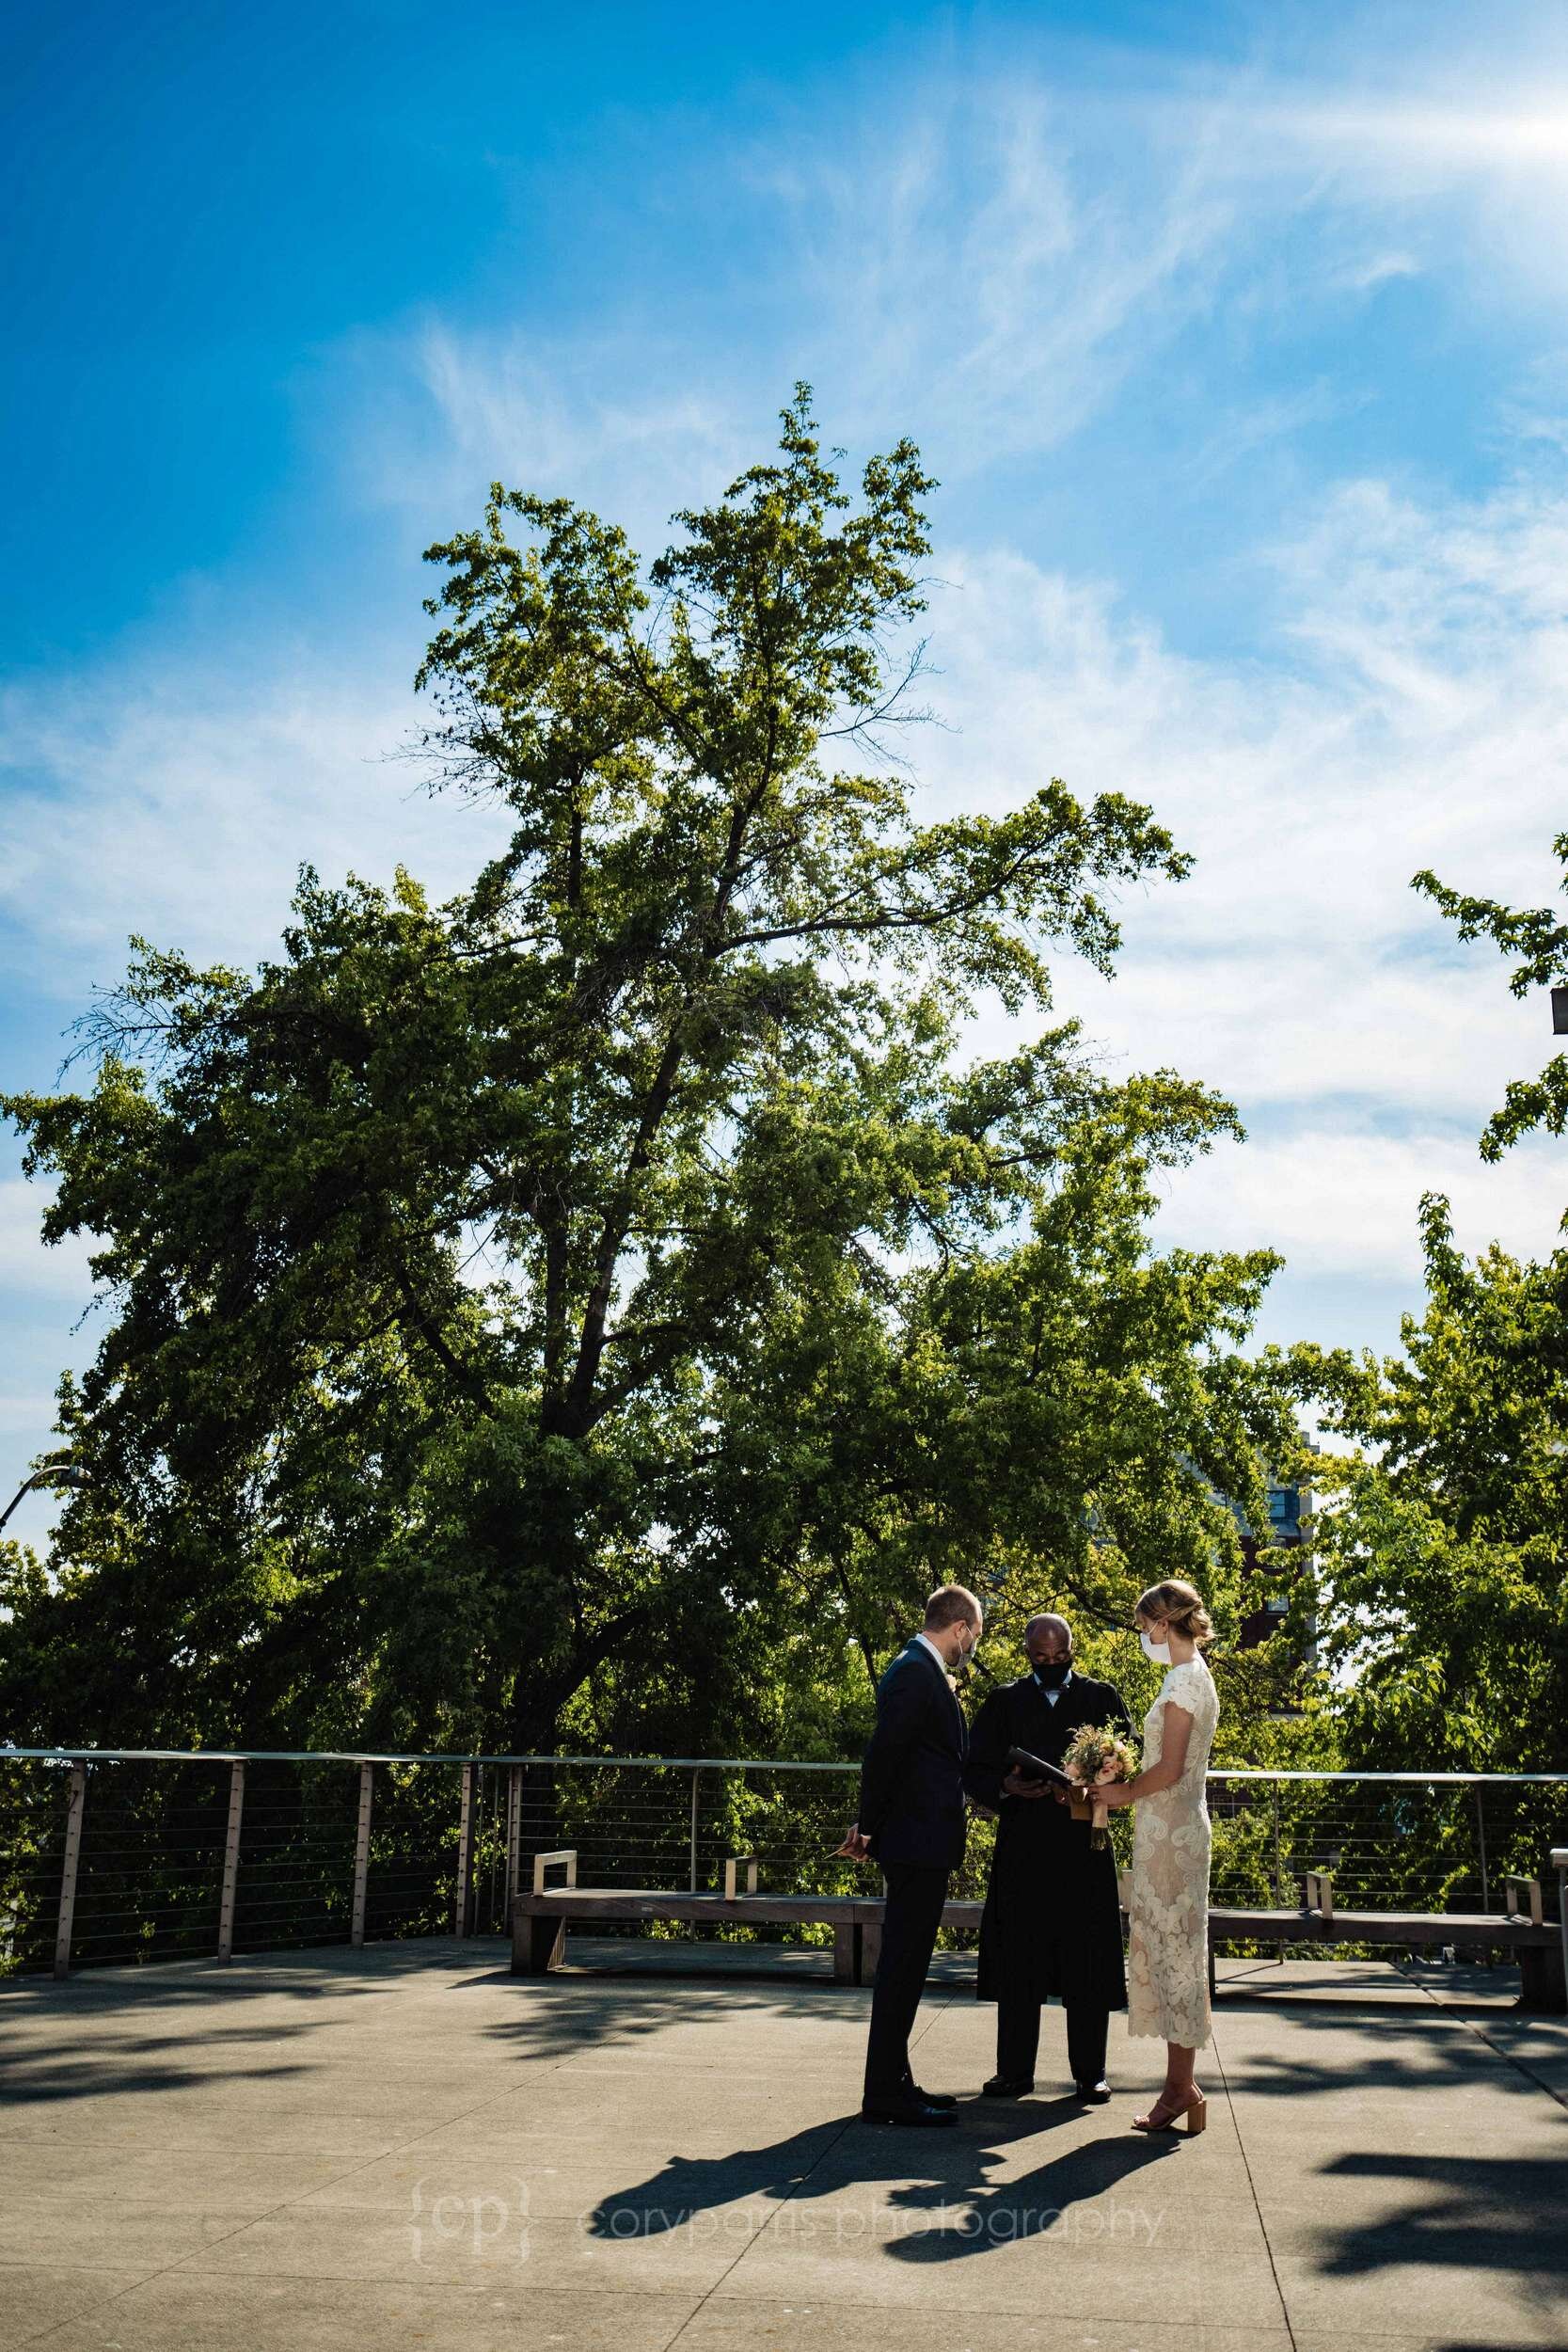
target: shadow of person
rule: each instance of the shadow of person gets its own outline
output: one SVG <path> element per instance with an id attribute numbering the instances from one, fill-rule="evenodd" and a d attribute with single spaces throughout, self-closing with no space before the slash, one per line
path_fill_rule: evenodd
<path id="1" fill-rule="evenodd" d="M 895 2185 L 895 2202 L 935 2204 L 974 2201 L 986 2192 L 987 2179 L 1008 2147 L 1083 2112 L 1071 2098 L 994 2110 L 978 2102 L 960 2108 L 958 2128 L 936 2133 L 864 2123 L 858 2113 L 814 2125 L 769 2145 L 708 2158 L 668 2157 L 657 2174 L 603 2199 L 587 2218 L 588 2234 L 605 2239 L 657 2235 L 690 2223 L 698 2215 L 756 2196 L 783 2203 L 840 2194 L 847 2185 Z"/>
<path id="2" fill-rule="evenodd" d="M 688 2224 L 699 2215 L 750 2197 L 769 2197 L 781 2202 L 800 2193 L 811 2170 L 824 2154 L 835 2125 L 814 2125 L 765 2147 L 737 2150 L 714 2158 L 668 2157 L 657 2174 L 603 2199 L 587 2218 L 589 2235 L 615 2239 L 660 2234 Z"/>
<path id="3" fill-rule="evenodd" d="M 974 2255 L 1018 2240 L 1070 2227 L 1072 2234 L 1144 2248 L 1153 2244 L 1164 2214 L 1141 2198 L 1119 2199 L 1109 2194 L 1149 2166 L 1177 2156 L 1176 2141 L 1161 2136 L 1098 2139 L 1064 2152 L 1019 2181 L 980 2185 L 962 2202 L 951 2202 L 944 2193 L 933 2226 L 894 2232 L 885 2249 L 892 2258 L 911 2264 L 934 2264 Z M 913 2187 L 894 2197 L 893 2203 L 917 2215 L 935 2202 L 928 2189 Z"/>

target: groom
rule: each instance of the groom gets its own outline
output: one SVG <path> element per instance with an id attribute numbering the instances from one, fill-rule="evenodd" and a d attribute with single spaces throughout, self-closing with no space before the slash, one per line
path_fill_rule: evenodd
<path id="1" fill-rule="evenodd" d="M 945 1903 L 949 1873 L 962 1859 L 965 1838 L 965 1804 L 962 1775 L 967 1739 L 964 1716 L 947 1678 L 977 1647 L 983 1622 L 981 1604 L 968 1588 L 950 1584 L 930 1595 L 922 1629 L 888 1668 L 877 1689 L 877 1724 L 863 1763 L 859 1818 L 841 1851 L 879 1863 L 886 1885 L 883 1929 L 874 1988 L 862 2112 L 872 2121 L 930 2126 L 949 2125 L 955 2121 L 952 2095 L 926 2093 L 912 2081 L 908 2047 Z"/>

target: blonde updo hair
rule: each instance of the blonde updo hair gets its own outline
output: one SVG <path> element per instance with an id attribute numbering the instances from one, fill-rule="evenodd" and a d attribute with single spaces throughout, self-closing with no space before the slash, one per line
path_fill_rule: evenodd
<path id="1" fill-rule="evenodd" d="M 1212 1624 L 1199 1593 L 1188 1582 L 1171 1579 L 1147 1589 L 1136 1604 L 1135 1613 L 1138 1617 L 1167 1622 L 1176 1632 L 1201 1646 L 1212 1637 Z"/>

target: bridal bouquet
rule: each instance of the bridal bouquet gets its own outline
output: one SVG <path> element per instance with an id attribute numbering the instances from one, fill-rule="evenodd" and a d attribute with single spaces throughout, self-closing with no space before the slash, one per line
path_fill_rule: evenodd
<path id="1" fill-rule="evenodd" d="M 1108 1842 L 1107 1824 L 1108 1808 L 1102 1804 L 1093 1804 L 1092 1791 L 1097 1787 L 1132 1780 L 1138 1768 L 1138 1756 L 1133 1741 L 1120 1733 L 1104 1726 L 1083 1726 L 1077 1730 L 1062 1760 L 1062 1768 L 1071 1780 L 1086 1792 L 1086 1800 L 1092 1806 L 1091 1847 L 1103 1849 Z"/>

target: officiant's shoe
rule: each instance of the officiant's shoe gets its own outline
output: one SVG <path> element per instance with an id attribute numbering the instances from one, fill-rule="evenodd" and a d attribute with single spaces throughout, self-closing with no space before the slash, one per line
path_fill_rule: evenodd
<path id="1" fill-rule="evenodd" d="M 1078 2082 L 1075 2086 L 1077 2095 L 1082 2101 L 1091 2104 L 1108 2104 L 1112 2096 L 1111 2089 L 1107 2081 L 1102 2078 L 1094 2082 Z"/>
<path id="2" fill-rule="evenodd" d="M 955 2109 L 958 2103 L 957 2094 L 935 2092 L 927 2090 L 918 2086 L 911 2085 L 906 2095 L 918 2103 L 941 2109 Z"/>
<path id="3" fill-rule="evenodd" d="M 952 2126 L 957 2121 L 953 2106 L 933 2105 L 920 2095 L 911 2096 L 901 2095 L 890 2100 L 863 2099 L 861 2112 L 863 2119 L 881 2123 L 924 2127 Z"/>
<path id="4" fill-rule="evenodd" d="M 1009 2077 L 997 2074 L 986 2081 L 982 2088 L 982 2096 L 1000 2098 L 1019 2098 L 1032 2092 L 1035 2087 L 1034 2078 Z"/>

